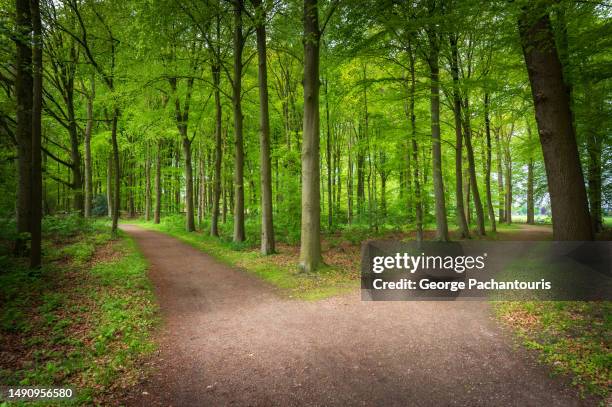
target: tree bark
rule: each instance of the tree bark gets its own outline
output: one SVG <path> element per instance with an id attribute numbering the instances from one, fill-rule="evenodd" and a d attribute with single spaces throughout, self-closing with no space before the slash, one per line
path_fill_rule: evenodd
<path id="1" fill-rule="evenodd" d="M 185 167 L 184 171 L 186 180 L 186 198 L 185 196 L 186 204 L 186 229 L 189 233 L 195 231 L 193 184 L 193 170 L 192 161 L 191 142 L 186 133 L 182 138 L 182 148 L 185 161 Z"/>
<path id="2" fill-rule="evenodd" d="M 534 198 L 534 183 L 533 166 L 534 168 L 533 158 L 530 157 L 528 163 L 527 189 L 527 215 L 526 224 L 535 224 Z"/>
<path id="3" fill-rule="evenodd" d="M 151 166 L 150 149 L 148 143 L 145 148 L 146 148 L 145 153 L 146 154 L 145 161 L 145 196 L 145 220 L 149 221 L 151 217 L 152 202 L 151 191 Z"/>
<path id="4" fill-rule="evenodd" d="M 91 85 L 90 92 L 87 96 L 87 120 L 84 138 L 84 150 L 85 158 L 84 156 L 85 174 L 85 191 L 84 216 L 87 218 L 91 216 L 91 210 L 93 193 L 92 176 L 91 140 L 93 125 L 93 102 L 95 95 L 95 78 L 93 74 L 91 76 Z"/>
<path id="5" fill-rule="evenodd" d="M 430 48 L 428 61 L 430 70 L 430 100 L 431 122 L 432 144 L 432 154 L 433 176 L 435 203 L 436 231 L 436 239 L 442 241 L 449 241 L 448 228 L 446 216 L 445 195 L 442 172 L 442 158 L 440 128 L 440 111 L 439 88 L 439 38 L 435 27 L 430 27 L 428 34 Z"/>
<path id="6" fill-rule="evenodd" d="M 252 0 L 257 12 L 258 23 L 256 29 L 258 60 L 258 75 L 260 107 L 260 155 L 261 199 L 261 253 L 266 256 L 275 252 L 275 245 L 273 223 L 272 177 L 270 153 L 270 129 L 268 105 L 268 93 L 267 70 L 266 29 L 265 24 L 266 14 L 260 0 Z"/>
<path id="7" fill-rule="evenodd" d="M 486 140 L 486 149 L 485 172 L 485 182 L 488 216 L 491 223 L 491 230 L 496 233 L 496 223 L 495 214 L 492 201 L 491 184 L 491 160 L 492 152 L 490 128 L 490 124 L 489 107 L 490 103 L 489 94 L 485 92 L 484 99 L 485 130 Z"/>
<path id="8" fill-rule="evenodd" d="M 32 67 L 33 77 L 33 87 L 32 92 L 33 96 L 31 132 L 32 137 L 31 200 L 31 235 L 30 268 L 38 268 L 41 266 L 42 256 L 41 240 L 42 240 L 41 228 L 42 214 L 42 179 L 41 156 L 41 121 L 42 99 L 42 88 L 43 84 L 42 69 L 43 60 L 42 53 L 43 44 L 39 0 L 31 0 L 30 4 L 31 8 L 31 12 L 33 33 L 33 63 Z"/>
<path id="9" fill-rule="evenodd" d="M 463 200 L 463 180 L 462 175 L 463 165 L 462 161 L 463 153 L 463 141 L 461 111 L 461 97 L 459 91 L 459 74 L 458 59 L 457 38 L 456 34 L 450 34 L 451 58 L 451 63 L 450 68 L 453 81 L 453 108 L 455 131 L 456 136 L 455 155 L 456 203 L 456 212 L 459 235 L 460 238 L 469 238 L 469 230 L 466 218 Z"/>
<path id="10" fill-rule="evenodd" d="M 589 129 L 586 136 L 587 140 L 588 162 L 588 192 L 591 215 L 592 228 L 595 233 L 601 232 L 603 230 L 602 207 L 602 167 L 601 163 L 602 159 L 603 137 L 600 136 L 594 126 L 589 126 L 594 128 Z"/>
<path id="11" fill-rule="evenodd" d="M 32 133 L 33 84 L 32 67 L 32 49 L 30 43 L 32 24 L 30 5 L 29 0 L 16 0 L 15 4 L 16 32 L 15 38 L 16 48 L 15 74 L 16 120 L 15 136 L 17 141 L 18 170 L 17 175 L 17 202 L 16 209 L 17 231 L 20 235 L 16 241 L 15 248 L 15 253 L 20 256 L 24 252 L 25 242 L 20 234 L 31 232 L 31 199 Z"/>
<path id="12" fill-rule="evenodd" d="M 109 155 L 107 162 L 107 183 L 106 187 L 107 199 L 107 217 L 112 218 L 113 214 L 112 210 L 113 204 L 112 181 L 112 172 L 113 174 L 112 167 L 113 163 L 112 159 L 112 155 Z"/>
<path id="13" fill-rule="evenodd" d="M 326 156 L 327 178 L 328 200 L 328 228 L 331 232 L 333 221 L 332 184 L 332 154 L 331 143 L 330 120 L 329 110 L 328 81 L 329 80 L 325 79 L 325 98 L 326 120 Z"/>
<path id="14" fill-rule="evenodd" d="M 244 153 L 243 130 L 243 118 L 241 101 L 242 81 L 242 56 L 244 44 L 244 39 L 242 29 L 242 14 L 244 6 L 243 0 L 234 0 L 234 74 L 232 88 L 233 92 L 234 124 L 235 148 L 234 175 L 234 225 L 233 242 L 243 242 L 245 239 L 244 194 Z"/>
<path id="15" fill-rule="evenodd" d="M 415 98 L 416 86 L 415 59 L 411 43 L 409 47 L 410 77 L 409 116 L 411 132 L 412 158 L 414 169 L 414 174 L 413 178 L 415 198 L 415 217 L 416 239 L 417 243 L 423 241 L 423 207 L 419 169 L 419 162 L 418 145 L 416 131 Z"/>
<path id="16" fill-rule="evenodd" d="M 304 272 L 312 272 L 316 271 L 321 262 L 320 225 L 320 198 L 319 147 L 320 143 L 319 124 L 319 56 L 320 34 L 317 0 L 304 0 L 304 77 L 303 81 L 304 99 L 303 138 L 301 158 L 302 163 L 301 228 L 300 267 Z"/>
<path id="17" fill-rule="evenodd" d="M 215 161 L 214 170 L 213 193 L 213 205 L 211 221 L 211 235 L 218 237 L 219 235 L 218 227 L 220 210 L 219 206 L 221 194 L 221 177 L 222 155 L 222 136 L 221 132 L 222 120 L 222 110 L 220 96 L 220 64 L 216 63 L 211 68 L 212 72 L 214 91 L 213 89 L 215 104 Z"/>
<path id="18" fill-rule="evenodd" d="M 505 197 L 504 199 L 505 192 L 503 170 L 503 166 L 502 149 L 500 137 L 500 129 L 496 128 L 495 132 L 496 148 L 497 173 L 498 195 L 498 209 L 499 223 L 505 222 Z"/>
<path id="19" fill-rule="evenodd" d="M 484 216 L 484 213 L 477 182 L 475 163 L 472 141 L 472 135 L 470 119 L 469 102 L 467 95 L 466 94 L 464 101 L 464 131 L 467 155 L 469 168 L 468 167 L 472 195 L 474 203 L 476 214 L 478 231 L 478 235 L 482 236 L 486 235 Z"/>
<path id="20" fill-rule="evenodd" d="M 562 66 L 557 51 L 546 2 L 534 2 L 524 7 L 518 21 L 520 37 L 532 91 L 541 145 L 543 152 L 551 203 L 553 223 L 553 239 L 558 240 L 592 240 L 593 236 L 587 198 L 572 119 L 568 90 L 564 80 Z"/>
<path id="21" fill-rule="evenodd" d="M 160 139 L 157 144 L 156 162 L 155 185 L 155 191 L 156 199 L 154 213 L 154 224 L 159 224 L 160 223 L 162 191 L 161 182 L 161 163 L 162 143 Z"/>
<path id="22" fill-rule="evenodd" d="M 111 138 L 113 159 L 114 191 L 112 213 L 112 233 L 116 234 L 117 230 L 120 210 L 120 184 L 121 180 L 120 175 L 120 171 L 119 152 L 117 140 L 117 124 L 119 113 L 118 108 L 113 109 L 113 115 L 111 129 Z"/>

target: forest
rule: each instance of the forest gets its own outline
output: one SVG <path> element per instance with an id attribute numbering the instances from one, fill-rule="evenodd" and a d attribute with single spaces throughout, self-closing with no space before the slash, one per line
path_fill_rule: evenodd
<path id="1" fill-rule="evenodd" d="M 15 217 L 16 233 L 30 235 L 35 257 L 41 216 L 72 212 L 84 217 L 109 216 L 114 232 L 120 220 L 141 216 L 158 224 L 163 216 L 184 215 L 186 231 L 201 230 L 239 244 L 259 244 L 263 254 L 274 253 L 276 239 L 300 245 L 300 268 L 314 272 L 321 261 L 321 234 L 359 226 L 374 231 L 388 227 L 414 232 L 416 239 L 429 238 L 428 228 L 435 229 L 433 239 L 481 237 L 518 219 L 530 224 L 539 220 L 552 222 L 556 240 L 590 240 L 602 230 L 612 197 L 610 178 L 610 7 L 604 3 L 585 1 L 488 2 L 466 1 L 394 1 L 346 2 L 178 1 L 136 1 L 118 2 L 68 1 L 2 3 L 2 186 L 1 208 L 4 217 Z M 17 238 L 16 250 L 27 242 Z"/>
<path id="2" fill-rule="evenodd" d="M 76 393 L 70 405 L 605 405 L 612 384 L 611 301 L 409 301 L 372 304 L 359 296 L 361 250 L 371 241 L 432 242 L 494 240 L 595 242 L 605 248 L 612 239 L 612 4 L 596 0 L 300 0 L 0 0 L 0 385 L 0 406 L 5 406 L 5 386 L 68 386 Z M 508 324 L 520 343 L 537 354 L 544 371 L 499 326 Z"/>

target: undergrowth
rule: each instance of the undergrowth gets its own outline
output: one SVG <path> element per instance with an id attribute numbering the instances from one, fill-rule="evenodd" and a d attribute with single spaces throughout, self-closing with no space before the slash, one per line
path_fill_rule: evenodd
<path id="1" fill-rule="evenodd" d="M 157 320 L 157 312 L 150 283 L 145 275 L 147 264 L 132 240 L 120 233 L 118 238 L 111 240 L 107 225 L 69 217 L 47 218 L 44 223 L 44 266 L 39 270 L 28 270 L 25 259 L 10 258 L 5 247 L 1 260 L 0 286 L 0 381 L 3 385 L 73 387 L 77 396 L 61 405 L 106 405 L 124 390 L 136 383 L 142 374 L 139 360 L 154 349 L 151 331 Z M 51 402 L 43 401 L 39 405 L 55 405 Z"/>

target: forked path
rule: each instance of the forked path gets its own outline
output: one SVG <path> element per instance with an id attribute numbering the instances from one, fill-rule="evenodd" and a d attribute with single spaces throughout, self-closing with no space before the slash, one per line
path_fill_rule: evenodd
<path id="1" fill-rule="evenodd" d="M 219 263 L 209 256 L 169 236 L 127 225 L 122 228 L 134 237 L 150 264 L 150 274 L 164 319 L 159 353 L 154 359 L 156 373 L 134 391 L 125 401 L 128 405 L 161 406 L 298 406 L 437 406 L 458 405 L 481 406 L 569 406 L 589 404 L 561 379 L 551 379 L 547 370 L 536 362 L 532 356 L 514 346 L 510 337 L 495 324 L 486 302 L 361 302 L 358 293 L 314 302 L 291 300 L 278 295 L 273 288 L 250 274 Z"/>

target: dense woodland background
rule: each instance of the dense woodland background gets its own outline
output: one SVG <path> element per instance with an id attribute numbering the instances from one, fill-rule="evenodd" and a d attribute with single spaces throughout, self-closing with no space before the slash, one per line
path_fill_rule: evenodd
<path id="1" fill-rule="evenodd" d="M 464 238 L 492 234 L 498 223 L 552 221 L 556 240 L 591 240 L 601 231 L 612 204 L 611 103 L 612 43 L 611 5 L 596 1 L 359 1 L 177 0 L 62 0 L 0 0 L 0 135 L 0 217 L 14 224 L 16 254 L 26 253 L 29 239 L 33 265 L 40 264 L 40 214 L 76 213 L 84 217 L 111 217 L 114 232 L 120 218 L 143 217 L 158 223 L 162 217 L 182 215 L 188 232 L 198 229 L 240 244 L 260 244 L 262 253 L 274 253 L 276 240 L 301 245 L 300 268 L 313 272 L 320 264 L 321 234 L 364 228 L 374 233 L 391 228 L 414 232 L 414 238 Z"/>

